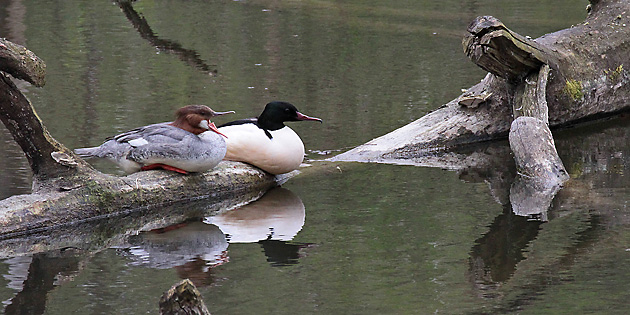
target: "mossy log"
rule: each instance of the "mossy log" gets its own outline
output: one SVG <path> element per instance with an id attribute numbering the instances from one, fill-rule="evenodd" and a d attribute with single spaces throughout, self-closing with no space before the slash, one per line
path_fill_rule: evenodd
<path id="1" fill-rule="evenodd" d="M 221 162 L 217 168 L 203 173 L 183 175 L 165 171 L 148 171 L 120 177 L 100 173 L 51 136 L 29 102 L 7 75 L 0 73 L 0 118 L 24 152 L 33 172 L 33 194 L 14 196 L 0 201 L 0 238 L 36 232 L 56 226 L 65 225 L 150 207 L 206 198 L 215 204 L 227 199 L 241 200 L 242 196 L 257 195 L 277 185 L 281 179 L 252 166 L 236 162 Z M 43 84 L 43 73 L 39 72 L 45 68 L 41 60 L 21 46 L 2 40 L 0 46 L 1 56 L 29 56 L 32 62 L 22 62 L 18 60 L 11 62 L 0 60 L 0 69 L 16 77 Z"/>
<path id="2" fill-rule="evenodd" d="M 490 72 L 484 79 L 457 98 L 419 119 L 409 124 L 333 158 L 332 161 L 349 161 L 395 163 L 404 163 L 408 160 L 454 149 L 462 146 L 489 140 L 507 138 L 513 118 L 513 107 L 517 99 L 516 94 L 526 90 L 527 78 L 532 73 L 537 73 L 544 64 L 550 68 L 543 95 L 532 95 L 532 97 L 546 99 L 548 110 L 548 123 L 551 128 L 560 127 L 619 113 L 630 109 L 630 76 L 627 69 L 630 63 L 630 2 L 623 0 L 591 1 L 588 15 L 583 23 L 533 40 L 518 34 L 493 17 L 479 17 L 468 27 L 468 34 L 463 41 L 464 49 L 473 62 Z"/>

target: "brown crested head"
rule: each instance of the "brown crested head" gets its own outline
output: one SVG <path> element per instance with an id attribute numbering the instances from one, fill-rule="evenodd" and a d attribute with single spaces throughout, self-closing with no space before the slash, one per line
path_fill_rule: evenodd
<path id="1" fill-rule="evenodd" d="M 233 111 L 223 112 L 217 112 L 205 105 L 188 105 L 181 108 L 176 111 L 176 120 L 170 124 L 172 125 L 198 135 L 210 129 L 209 125 L 211 124 L 210 119 L 213 117 L 231 113 L 235 113 Z"/>

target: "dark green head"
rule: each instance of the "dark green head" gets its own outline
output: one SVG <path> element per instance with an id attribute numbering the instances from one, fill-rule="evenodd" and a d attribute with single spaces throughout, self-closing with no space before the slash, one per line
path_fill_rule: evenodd
<path id="1" fill-rule="evenodd" d="M 295 106 L 287 102 L 278 101 L 274 101 L 267 104 L 258 119 L 258 125 L 263 128 L 271 131 L 280 129 L 284 127 L 284 122 L 291 121 L 302 121 L 309 120 L 322 122 L 322 120 L 314 117 L 310 117 L 299 112 Z"/>

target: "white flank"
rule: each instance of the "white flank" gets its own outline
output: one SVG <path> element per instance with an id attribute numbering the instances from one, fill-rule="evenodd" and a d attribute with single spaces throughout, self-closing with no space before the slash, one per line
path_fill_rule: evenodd
<path id="1" fill-rule="evenodd" d="M 252 124 L 237 125 L 222 127 L 219 130 L 226 135 L 227 151 L 225 158 L 227 160 L 240 161 L 254 165 L 272 174 L 283 174 L 297 169 L 302 162 L 304 157 L 304 146 L 298 135 L 291 129 L 287 127 L 271 132 L 272 138 L 270 140 L 263 130 Z"/>

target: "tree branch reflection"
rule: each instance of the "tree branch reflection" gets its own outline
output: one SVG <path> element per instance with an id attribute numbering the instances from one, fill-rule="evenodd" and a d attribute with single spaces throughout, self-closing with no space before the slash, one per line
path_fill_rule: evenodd
<path id="1" fill-rule="evenodd" d="M 141 37 L 148 41 L 153 46 L 158 49 L 158 50 L 177 55 L 180 60 L 197 69 L 212 76 L 216 74 L 217 70 L 213 69 L 202 60 L 197 52 L 193 50 L 183 48 L 180 44 L 174 41 L 160 38 L 154 33 L 146 19 L 133 9 L 132 0 L 116 0 L 115 2 L 121 9 L 127 18 L 139 33 Z"/>

